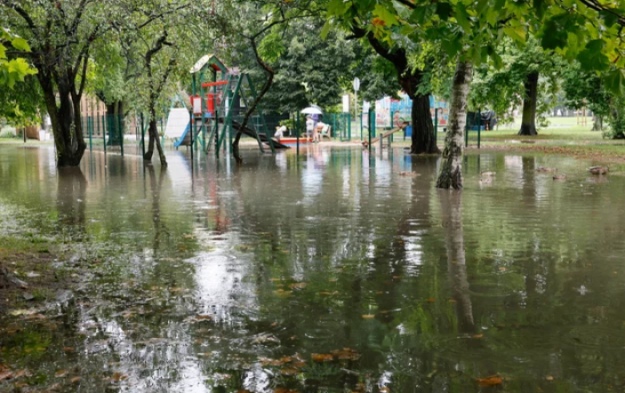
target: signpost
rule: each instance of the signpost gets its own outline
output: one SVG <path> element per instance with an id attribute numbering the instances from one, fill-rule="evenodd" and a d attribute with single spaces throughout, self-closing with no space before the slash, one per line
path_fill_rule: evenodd
<path id="1" fill-rule="evenodd" d="M 358 97 L 357 99 L 359 89 L 360 87 L 360 81 L 358 77 L 355 77 L 353 81 L 353 86 L 355 93 L 355 116 L 358 117 Z"/>

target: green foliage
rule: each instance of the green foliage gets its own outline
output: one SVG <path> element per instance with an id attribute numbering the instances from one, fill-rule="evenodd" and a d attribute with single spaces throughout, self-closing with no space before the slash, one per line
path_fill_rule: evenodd
<path id="1" fill-rule="evenodd" d="M 15 86 L 17 82 L 23 82 L 25 77 L 36 74 L 36 70 L 32 68 L 26 59 L 22 57 L 9 57 L 12 48 L 19 52 L 30 52 L 30 48 L 26 40 L 12 33 L 5 27 L 0 30 L 0 87 L 7 86 L 10 90 Z M 11 45 L 8 49 L 6 45 Z"/>
<path id="2" fill-rule="evenodd" d="M 476 69 L 469 100 L 470 109 L 491 109 L 495 111 L 500 121 L 512 121 L 512 110 L 522 107 L 523 102 L 524 90 L 523 84 L 529 72 L 538 71 L 540 75 L 537 105 L 537 114 L 542 125 L 546 125 L 544 115 L 556 102 L 554 98 L 559 90 L 561 74 L 566 70 L 566 63 L 558 56 L 548 51 L 543 50 L 535 39 L 529 39 L 525 46 L 520 47 L 511 40 L 507 39 L 502 42 L 497 50 L 501 55 L 502 66 L 496 69 L 485 63 Z"/>

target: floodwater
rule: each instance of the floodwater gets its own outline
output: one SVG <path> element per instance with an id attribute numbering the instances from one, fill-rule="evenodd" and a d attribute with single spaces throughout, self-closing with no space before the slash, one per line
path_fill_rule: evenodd
<path id="1" fill-rule="evenodd" d="M 184 151 L 168 153 L 169 169 L 144 165 L 137 157 L 86 152 L 80 171 L 57 172 L 50 147 L 0 146 L 0 234 L 54 240 L 57 258 L 46 266 L 71 284 L 25 310 L 5 310 L 0 338 L 0 364 L 28 372 L 0 382 L 0 391 L 161 392 L 604 392 L 625 390 L 625 208 L 625 178 L 618 171 L 599 178 L 586 172 L 591 163 L 557 156 L 522 156 L 488 153 L 464 157 L 465 190 L 460 193 L 437 190 L 434 186 L 439 163 L 437 158 L 413 158 L 396 149 L 391 156 L 373 157 L 358 149 L 314 148 L 268 155 L 248 151 L 243 167 L 206 157 L 191 159 Z M 540 167 L 555 167 L 568 178 L 554 182 L 553 174 L 536 171 Z M 492 177 L 479 176 L 484 171 L 496 172 Z"/>

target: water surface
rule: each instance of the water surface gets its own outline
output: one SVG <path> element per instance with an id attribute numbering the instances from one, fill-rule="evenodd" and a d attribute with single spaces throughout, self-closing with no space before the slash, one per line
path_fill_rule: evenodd
<path id="1" fill-rule="evenodd" d="M 17 384 L 27 392 L 52 386 L 59 391 L 182 392 L 479 392 L 595 392 L 622 391 L 625 381 L 621 360 L 625 359 L 624 209 L 625 178 L 617 173 L 598 178 L 587 173 L 590 163 L 562 157 L 520 156 L 489 153 L 465 157 L 465 190 L 459 193 L 434 189 L 438 158 L 414 158 L 397 149 L 390 155 L 371 157 L 360 149 L 314 148 L 268 155 L 249 152 L 242 167 L 209 157 L 191 158 L 184 151 L 168 153 L 169 169 L 144 165 L 137 157 L 87 152 L 79 171 L 56 171 L 53 149 L 0 145 L 0 233 L 54 240 L 59 257 L 47 268 L 63 273 L 78 265 L 85 274 L 70 278 L 73 286 L 58 292 L 35 311 L 45 319 L 5 314 L 0 342 L 1 362 L 29 370 L 29 376 L 0 382 L 0 391 L 11 391 Z M 555 167 L 568 178 L 554 182 L 551 173 L 536 172 L 539 166 Z M 484 171 L 496 172 L 490 179 L 479 175 Z"/>

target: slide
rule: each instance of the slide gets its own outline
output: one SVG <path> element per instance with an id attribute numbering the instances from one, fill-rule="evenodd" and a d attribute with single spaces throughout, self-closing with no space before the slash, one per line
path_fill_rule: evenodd
<path id="1" fill-rule="evenodd" d="M 385 138 L 391 135 L 400 131 L 404 130 L 403 126 L 398 128 L 394 129 L 386 133 L 382 133 L 381 137 L 377 137 L 371 139 L 371 144 L 373 144 L 379 141 L 380 139 L 381 138 Z M 362 143 L 364 147 L 368 147 L 369 142 L 365 140 Z"/>
<path id="2" fill-rule="evenodd" d="M 240 131 L 244 134 L 254 138 L 255 140 L 257 137 L 256 131 L 248 127 L 241 128 L 241 124 L 235 121 L 232 121 L 232 125 L 234 129 Z M 290 147 L 281 143 L 280 143 L 273 139 L 273 144 L 274 148 L 285 149 Z M 269 142 L 265 134 L 259 134 L 260 139 L 262 143 L 268 144 Z"/>
<path id="3" fill-rule="evenodd" d="M 172 108 L 169 113 L 165 130 L 165 135 L 167 138 L 176 139 L 180 138 L 185 132 L 187 132 L 190 121 L 190 118 L 188 110 L 184 108 Z"/>
<path id="4" fill-rule="evenodd" d="M 174 147 L 177 148 L 182 145 L 186 145 L 186 146 L 190 145 L 190 138 L 188 137 L 188 133 L 190 129 L 190 123 L 188 123 L 180 137 L 174 140 Z"/>

